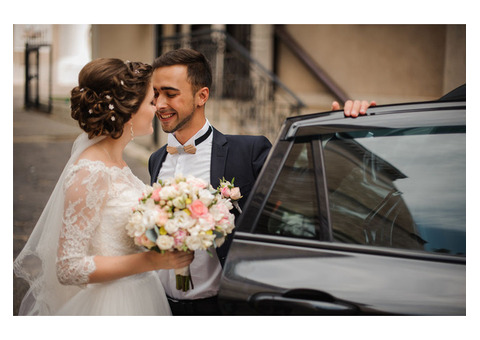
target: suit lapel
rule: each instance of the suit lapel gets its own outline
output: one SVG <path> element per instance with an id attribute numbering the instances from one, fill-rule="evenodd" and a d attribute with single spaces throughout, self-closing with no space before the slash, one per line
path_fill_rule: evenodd
<path id="1" fill-rule="evenodd" d="M 224 135 L 214 128 L 213 133 L 212 149 L 210 171 L 210 182 L 213 188 L 217 188 L 221 179 L 225 176 L 226 164 L 227 157 L 228 151 L 228 143 L 226 138 Z M 226 255 L 226 249 L 229 247 L 225 246 L 230 243 L 231 236 L 221 247 L 216 248 L 216 252 L 222 267 L 224 263 Z"/>
<path id="2" fill-rule="evenodd" d="M 153 175 L 151 178 L 151 185 L 157 181 L 160 169 L 162 165 L 166 158 L 167 154 L 166 150 L 166 146 L 165 146 L 160 149 L 157 158 L 158 156 L 158 162 L 157 160 L 154 164 Z"/>
<path id="3" fill-rule="evenodd" d="M 226 163 L 228 151 L 228 145 L 226 137 L 224 135 L 214 128 L 213 130 L 213 134 L 212 151 L 210 169 L 210 180 L 211 184 L 214 188 L 218 187 L 220 181 L 225 175 Z"/>

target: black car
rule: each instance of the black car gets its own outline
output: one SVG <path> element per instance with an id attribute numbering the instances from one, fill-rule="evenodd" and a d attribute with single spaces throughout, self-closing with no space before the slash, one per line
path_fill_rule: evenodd
<path id="1" fill-rule="evenodd" d="M 368 314 L 421 315 L 466 315 L 466 109 L 465 98 L 450 100 L 373 107 L 368 109 L 367 115 L 347 120 L 340 111 L 298 116 L 286 119 L 239 220 L 223 273 L 219 296 L 220 305 L 224 314 L 299 315 L 307 314 L 346 315 Z"/>

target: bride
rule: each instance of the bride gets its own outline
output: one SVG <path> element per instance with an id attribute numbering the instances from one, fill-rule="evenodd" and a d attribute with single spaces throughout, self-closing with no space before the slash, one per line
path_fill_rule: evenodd
<path id="1" fill-rule="evenodd" d="M 171 269 L 185 267 L 193 260 L 193 254 L 184 252 L 167 252 L 163 254 L 139 249 L 127 234 L 125 228 L 129 213 L 141 195 L 145 185 L 131 171 L 123 159 L 123 150 L 134 136 L 149 134 L 153 132 L 152 122 L 155 112 L 153 88 L 151 84 L 151 66 L 137 62 L 124 62 L 118 59 L 97 59 L 84 66 L 79 75 L 79 85 L 71 90 L 71 114 L 84 131 L 75 141 L 70 158 L 41 216 L 26 245 L 14 262 L 14 273 L 29 282 L 30 287 L 21 304 L 19 315 L 170 315 L 170 308 L 162 285 L 154 271 L 160 269 Z"/>

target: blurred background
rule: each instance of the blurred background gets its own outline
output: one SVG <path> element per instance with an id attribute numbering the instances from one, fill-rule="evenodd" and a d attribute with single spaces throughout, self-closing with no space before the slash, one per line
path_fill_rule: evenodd
<path id="1" fill-rule="evenodd" d="M 69 91 L 76 84 L 78 72 L 90 60 L 101 57 L 115 57 L 127 60 L 151 63 L 155 57 L 168 50 L 181 47 L 190 47 L 201 51 L 207 56 L 213 66 L 214 82 L 207 108 L 207 118 L 223 133 L 263 134 L 273 141 L 285 117 L 292 115 L 328 111 L 333 100 L 344 101 L 349 98 L 375 100 L 379 105 L 384 104 L 438 99 L 447 92 L 466 82 L 466 25 L 311 25 L 293 24 L 281 25 L 263 24 L 241 25 L 209 24 L 124 25 L 112 24 L 32 25 L 18 24 L 13 26 L 13 58 L 14 104 L 47 112 L 55 118 L 71 120 L 69 113 Z M 157 127 L 155 134 L 142 141 L 151 150 L 165 143 L 166 137 Z"/>

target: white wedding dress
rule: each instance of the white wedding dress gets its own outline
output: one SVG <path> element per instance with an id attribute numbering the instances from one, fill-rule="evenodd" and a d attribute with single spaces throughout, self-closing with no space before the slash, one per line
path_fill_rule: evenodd
<path id="1" fill-rule="evenodd" d="M 88 283 L 89 276 L 95 269 L 94 256 L 117 256 L 131 254 L 142 251 L 127 234 L 125 228 L 129 214 L 146 186 L 131 172 L 130 168 L 107 167 L 103 162 L 80 159 L 77 163 L 68 163 L 60 180 L 63 188 L 62 192 L 64 204 L 62 222 L 57 234 L 56 243 L 44 239 L 53 235 L 47 229 L 38 239 L 33 232 L 32 242 L 37 239 L 33 248 L 28 244 L 14 263 L 15 272 L 29 281 L 31 287 L 23 301 L 19 314 L 36 315 L 170 315 L 171 313 L 162 284 L 155 272 L 147 272 L 104 283 Z M 57 253 L 52 253 L 51 249 L 41 250 L 54 247 Z"/>

